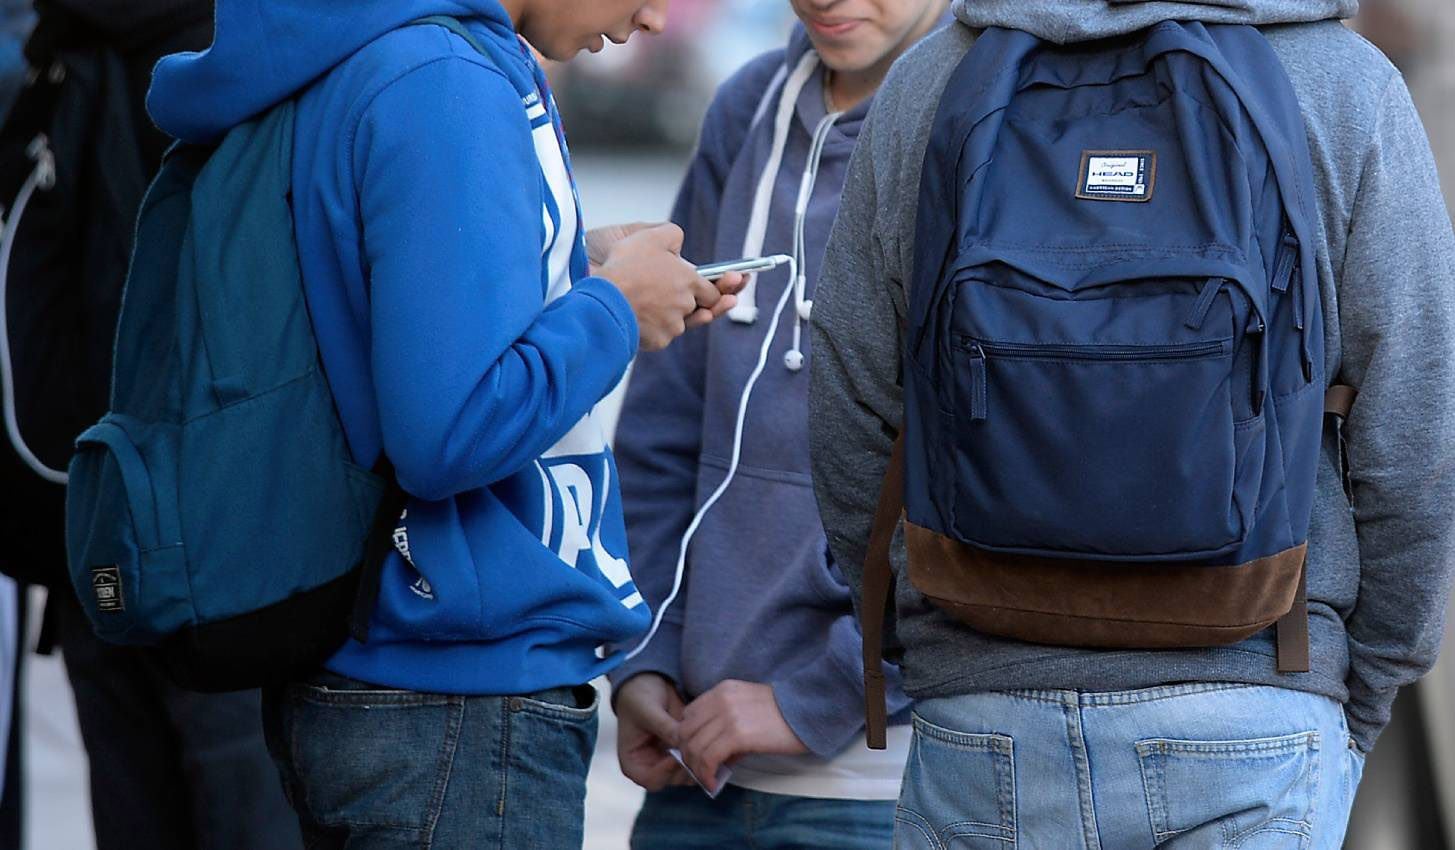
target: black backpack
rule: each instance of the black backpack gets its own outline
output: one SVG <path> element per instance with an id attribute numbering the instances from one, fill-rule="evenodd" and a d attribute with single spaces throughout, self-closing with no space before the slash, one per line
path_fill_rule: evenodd
<path id="1" fill-rule="evenodd" d="M 121 5 L 67 0 L 36 4 L 40 19 L 25 49 L 32 75 L 0 131 L 0 212 L 5 223 L 0 242 L 0 384 L 4 437 L 0 439 L 0 486 L 8 496 L 0 530 L 8 546 L 0 570 L 24 582 L 66 587 L 64 538 L 65 492 L 63 482 L 77 436 L 107 410 L 114 332 L 138 208 L 170 140 L 152 126 L 143 107 L 152 67 L 160 56 L 180 50 L 205 48 L 211 37 L 211 3 L 194 0 L 132 0 Z"/>

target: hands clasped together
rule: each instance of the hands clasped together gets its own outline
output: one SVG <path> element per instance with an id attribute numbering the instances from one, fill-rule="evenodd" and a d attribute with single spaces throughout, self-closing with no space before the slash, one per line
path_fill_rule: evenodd
<path id="1" fill-rule="evenodd" d="M 648 791 L 658 791 L 671 785 L 691 785 L 692 781 L 667 750 L 679 749 L 688 768 L 705 782 L 712 783 L 721 766 L 751 753 L 797 755 L 809 752 L 780 713 L 770 685 L 726 679 L 690 703 L 684 703 L 674 684 L 660 674 L 644 673 L 632 677 L 618 689 L 614 702 L 619 724 L 617 748 L 621 772 Z"/>

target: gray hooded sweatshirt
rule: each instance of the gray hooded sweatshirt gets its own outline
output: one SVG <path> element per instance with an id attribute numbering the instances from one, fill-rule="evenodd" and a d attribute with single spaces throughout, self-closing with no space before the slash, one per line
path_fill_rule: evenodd
<path id="1" fill-rule="evenodd" d="M 768 684 L 785 720 L 813 754 L 796 760 L 753 755 L 738 768 L 770 772 L 812 771 L 847 748 L 863 728 L 862 645 L 849 588 L 828 555 L 809 477 L 807 400 L 809 371 L 787 369 L 784 356 L 795 347 L 796 304 L 789 302 L 746 413 L 738 474 L 695 532 L 680 594 L 645 652 L 624 663 L 611 677 L 617 684 L 646 671 L 670 678 L 692 699 L 728 678 Z M 852 150 L 869 107 L 866 102 L 828 122 L 821 64 L 799 78 L 812 45 L 800 25 L 786 47 L 754 59 L 721 87 L 705 120 L 700 147 L 682 185 L 672 219 L 685 229 L 684 256 L 699 264 L 749 255 L 789 254 L 794 250 L 796 207 L 816 136 L 824 142 L 803 224 L 805 298 L 812 298 Z M 738 405 L 790 276 L 785 268 L 760 275 L 755 298 L 759 317 L 751 324 L 728 318 L 689 333 L 667 350 L 639 356 L 630 382 L 615 442 L 634 578 L 655 612 L 661 608 L 675 582 L 681 541 L 696 512 L 724 479 L 732 457 Z M 908 700 L 897 686 L 897 670 L 885 665 L 898 722 L 906 723 Z M 756 212 L 765 214 L 756 240 L 749 235 Z M 756 198 L 771 167 L 771 195 Z M 811 363 L 808 335 L 802 332 L 800 349 Z"/>
<path id="2" fill-rule="evenodd" d="M 899 321 L 905 314 L 905 281 L 910 280 L 920 176 L 929 129 L 948 77 L 975 41 L 976 28 L 1003 25 L 1061 43 L 1122 34 L 1168 19 L 1252 23 L 1265 33 L 1286 68 L 1303 108 L 1318 188 L 1321 231 L 1316 260 L 1326 309 L 1326 374 L 1361 391 L 1347 426 L 1353 506 L 1326 452 L 1319 472 L 1308 561 L 1312 670 L 1283 676 L 1276 671 L 1272 629 L 1235 646 L 1185 651 L 1117 651 L 1038 646 L 980 634 L 949 619 L 904 581 L 898 581 L 891 651 L 900 661 L 907 693 L 920 698 L 1019 688 L 1122 690 L 1180 682 L 1225 681 L 1281 686 L 1325 695 L 1344 704 L 1354 742 L 1367 752 L 1387 721 L 1396 691 L 1430 670 L 1440 645 L 1455 555 L 1455 243 L 1425 132 L 1400 75 L 1379 51 L 1335 20 L 1356 12 L 1355 0 L 1207 0 L 1203 2 L 1134 2 L 1130 0 L 957 0 L 958 21 L 905 56 L 890 74 L 860 135 L 819 284 L 814 314 L 810 436 L 813 478 L 834 560 L 857 591 L 879 485 L 904 412 L 899 370 Z M 895 570 L 903 576 L 904 548 L 895 546 Z"/>

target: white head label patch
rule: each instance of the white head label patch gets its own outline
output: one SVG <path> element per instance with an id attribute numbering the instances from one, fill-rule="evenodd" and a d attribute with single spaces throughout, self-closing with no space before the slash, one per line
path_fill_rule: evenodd
<path id="1" fill-rule="evenodd" d="M 1084 151 L 1082 155 L 1076 197 L 1086 200 L 1145 202 L 1151 200 L 1156 180 L 1156 152 L 1148 150 L 1133 151 Z"/>

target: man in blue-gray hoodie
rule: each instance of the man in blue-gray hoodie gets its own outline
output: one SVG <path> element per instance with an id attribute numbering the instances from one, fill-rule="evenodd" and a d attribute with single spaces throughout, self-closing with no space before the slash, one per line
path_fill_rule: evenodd
<path id="1" fill-rule="evenodd" d="M 157 125 L 185 141 L 206 144 L 285 100 L 296 101 L 291 196 L 300 267 L 321 358 L 350 448 L 362 466 L 386 455 L 409 499 L 384 566 L 367 643 L 349 642 L 314 675 L 269 694 L 264 710 L 269 742 L 311 847 L 568 848 L 581 845 L 585 778 L 596 731 L 595 694 L 586 684 L 622 660 L 604 648 L 639 636 L 648 612 L 629 575 L 615 465 L 592 413 L 639 350 L 656 348 L 734 304 L 677 254 L 682 234 L 672 225 L 648 229 L 617 244 L 596 276 L 590 274 L 565 135 L 542 69 L 522 38 L 554 60 L 664 27 L 667 0 L 267 0 L 220 0 L 215 41 L 208 52 L 170 56 L 158 65 L 148 103 Z"/>
<path id="2" fill-rule="evenodd" d="M 946 18 L 944 0 L 792 0 L 800 21 L 787 48 L 758 57 L 722 86 L 707 116 L 700 147 L 682 186 L 672 219 L 686 230 L 685 255 L 697 261 L 764 255 L 792 255 L 803 277 L 796 288 L 789 267 L 757 276 L 726 321 L 688 336 L 670 349 L 638 359 L 616 441 L 635 576 L 663 622 L 645 649 L 616 671 L 620 761 L 627 775 L 651 791 L 634 827 L 634 850 L 737 847 L 766 847 L 879 848 L 888 844 L 908 743 L 908 726 L 895 726 L 889 751 L 871 752 L 864 747 L 860 636 L 848 587 L 827 551 L 809 478 L 805 322 L 849 161 L 873 94 L 897 57 Z M 678 575 L 681 541 L 695 513 L 725 479 L 734 453 L 740 397 L 771 333 L 773 338 L 747 410 L 737 472 L 695 532 L 681 597 L 660 612 Z M 713 786 L 720 764 L 731 763 L 733 773 L 715 801 L 694 787 L 669 787 L 678 765 L 665 751 L 675 744 L 692 770 Z"/>

